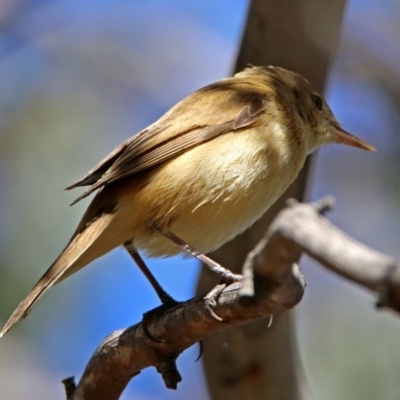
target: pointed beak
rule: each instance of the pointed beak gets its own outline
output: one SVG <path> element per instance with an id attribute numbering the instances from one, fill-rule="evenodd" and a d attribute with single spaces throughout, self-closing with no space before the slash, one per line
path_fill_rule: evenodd
<path id="1" fill-rule="evenodd" d="M 337 134 L 335 142 L 340 143 L 351 146 L 366 150 L 372 152 L 376 152 L 376 150 L 373 146 L 357 137 L 353 135 L 346 131 L 338 125 L 335 124 L 334 126 Z"/>

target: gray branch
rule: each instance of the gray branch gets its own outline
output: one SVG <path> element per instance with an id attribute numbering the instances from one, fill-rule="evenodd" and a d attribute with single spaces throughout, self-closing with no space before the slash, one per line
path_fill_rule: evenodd
<path id="1" fill-rule="evenodd" d="M 322 214 L 333 206 L 333 202 L 329 197 L 313 204 L 300 204 L 292 200 L 288 207 L 279 213 L 264 237 L 249 254 L 243 268 L 244 281 L 228 286 L 220 296 L 214 310 L 225 322 L 220 322 L 213 318 L 205 308 L 202 295 L 160 312 L 146 322 L 147 335 L 142 322 L 126 329 L 114 332 L 102 342 L 90 360 L 77 387 L 68 377 L 67 400 L 111 400 L 119 398 L 131 378 L 139 374 L 142 369 L 154 366 L 161 375 L 167 387 L 175 389 L 181 378 L 174 361 L 184 350 L 211 334 L 227 328 L 286 311 L 299 303 L 304 293 L 305 283 L 296 262 L 303 251 L 334 272 L 378 294 L 379 305 L 400 312 L 400 262 L 367 247 L 351 238 L 327 221 Z"/>

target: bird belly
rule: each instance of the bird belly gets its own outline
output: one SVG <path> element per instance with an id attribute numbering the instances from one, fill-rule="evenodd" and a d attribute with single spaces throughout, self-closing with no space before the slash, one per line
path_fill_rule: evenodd
<path id="1" fill-rule="evenodd" d="M 259 139 L 254 141 L 252 137 L 244 134 L 235 140 L 229 140 L 228 134 L 190 150 L 152 171 L 126 201 L 124 215 L 131 215 L 120 222 L 133 227 L 131 235 L 138 250 L 143 250 L 150 256 L 170 256 L 183 252 L 180 248 L 151 227 L 153 225 L 170 231 L 201 252 L 206 253 L 213 251 L 242 232 L 260 218 L 267 209 L 274 203 L 296 176 L 302 163 L 288 162 L 274 146 L 262 146 Z"/>

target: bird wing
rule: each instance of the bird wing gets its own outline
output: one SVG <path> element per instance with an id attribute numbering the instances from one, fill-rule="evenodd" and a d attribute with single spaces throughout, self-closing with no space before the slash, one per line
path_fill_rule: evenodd
<path id="1" fill-rule="evenodd" d="M 203 88 L 184 99 L 153 124 L 128 140 L 118 147 L 105 158 L 84 177 L 67 188 L 67 190 L 80 186 L 92 185 L 71 204 L 74 204 L 99 188 L 123 178 L 157 165 L 176 156 L 193 147 L 226 133 L 237 130 L 256 123 L 261 115 L 265 112 L 268 95 L 265 91 L 265 87 L 258 88 L 252 83 L 235 81 L 235 85 L 230 78 Z"/>

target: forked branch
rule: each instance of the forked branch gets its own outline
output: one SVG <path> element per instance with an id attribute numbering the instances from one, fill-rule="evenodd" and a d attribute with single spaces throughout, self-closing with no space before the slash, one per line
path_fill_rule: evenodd
<path id="1" fill-rule="evenodd" d="M 279 213 L 264 237 L 249 255 L 243 268 L 244 280 L 227 287 L 219 298 L 214 310 L 225 322 L 220 322 L 213 318 L 204 306 L 204 297 L 197 297 L 160 313 L 146 323 L 147 335 L 141 323 L 113 333 L 103 341 L 90 360 L 77 387 L 68 379 L 67 400 L 109 400 L 118 399 L 131 378 L 139 374 L 142 369 L 153 366 L 161 373 L 167 388 L 176 388 L 181 377 L 174 362 L 181 352 L 212 333 L 259 318 L 283 312 L 297 305 L 304 293 L 305 283 L 296 263 L 303 251 L 334 272 L 378 294 L 378 305 L 400 312 L 400 262 L 360 244 L 328 222 L 322 214 L 333 206 L 333 199 L 327 198 L 312 204 L 299 204 L 293 201 Z"/>

